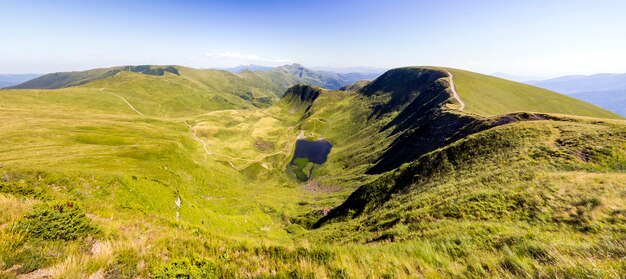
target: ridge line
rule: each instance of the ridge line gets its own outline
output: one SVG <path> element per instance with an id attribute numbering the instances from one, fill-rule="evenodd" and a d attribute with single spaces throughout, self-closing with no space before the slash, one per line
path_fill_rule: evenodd
<path id="1" fill-rule="evenodd" d="M 444 69 L 444 70 L 448 75 L 450 82 L 450 87 L 453 94 L 452 97 L 457 100 L 460 104 L 459 111 L 463 111 L 464 107 L 465 109 L 465 104 L 461 99 L 459 95 L 456 90 L 453 78 L 453 74 L 447 70 Z"/>

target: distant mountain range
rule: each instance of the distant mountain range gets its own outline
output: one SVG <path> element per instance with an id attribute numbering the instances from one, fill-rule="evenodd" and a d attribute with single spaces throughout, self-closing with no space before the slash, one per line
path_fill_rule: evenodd
<path id="1" fill-rule="evenodd" d="M 277 86 L 282 93 L 287 88 L 297 84 L 302 84 L 322 87 L 329 89 L 339 89 L 344 86 L 350 85 L 361 80 L 373 80 L 382 74 L 382 72 L 368 73 L 338 73 L 330 71 L 316 71 L 298 64 L 292 64 L 276 67 L 271 67 L 255 65 L 242 65 L 234 68 L 210 69 L 204 71 L 227 71 L 236 75 L 242 78 L 249 78 L 260 77 Z M 52 73 L 41 76 L 36 76 L 29 78 L 25 78 L 20 82 L 16 82 L 2 86 L 12 89 L 52 89 L 80 85 L 96 80 L 104 79 L 114 75 L 120 72 L 136 72 L 154 75 L 163 75 L 165 71 L 178 75 L 178 69 L 185 67 L 175 66 L 157 66 L 144 65 L 140 66 L 126 66 L 96 69 L 85 71 Z"/>
<path id="2" fill-rule="evenodd" d="M 362 74 L 375 74 L 379 76 L 383 73 L 389 70 L 385 68 L 367 67 L 306 67 L 314 71 L 330 72 L 334 72 L 340 74 L 353 74 L 357 73 Z M 251 64 L 249 65 L 240 65 L 235 67 L 217 68 L 213 69 L 228 71 L 232 73 L 240 73 L 244 71 L 251 71 L 256 72 L 265 71 L 269 71 L 273 69 L 288 66 L 288 65 L 277 67 Z M 528 80 L 537 79 L 535 78 L 530 78 Z"/>
<path id="3" fill-rule="evenodd" d="M 570 75 L 552 79 L 536 81 L 530 81 L 526 83 L 554 91 L 571 96 L 604 108 L 622 115 L 626 116 L 626 74 L 596 74 L 592 75 Z"/>
<path id="4" fill-rule="evenodd" d="M 328 71 L 340 73 L 383 73 L 389 70 L 388 68 L 368 67 L 363 66 L 349 67 L 321 67 L 317 66 L 319 67 L 309 67 L 312 69 L 318 71 Z"/>
<path id="5" fill-rule="evenodd" d="M 269 66 L 257 65 L 252 64 L 250 65 L 240 65 L 235 67 L 229 68 L 217 68 L 215 69 L 228 71 L 232 73 L 240 73 L 244 71 L 254 71 L 252 72 L 259 71 L 268 71 L 274 68 L 274 67 Z"/>
<path id="6" fill-rule="evenodd" d="M 38 77 L 42 75 L 38 74 L 0 74 L 0 88 L 7 87 L 19 84 L 24 82 Z"/>
<path id="7" fill-rule="evenodd" d="M 338 89 L 344 86 L 350 85 L 361 80 L 372 80 L 383 74 L 385 69 L 363 68 L 336 68 L 337 71 L 309 68 L 299 64 L 296 63 L 277 67 L 273 67 L 257 65 L 242 65 L 231 68 L 222 68 L 219 70 L 225 70 L 237 74 L 248 71 L 267 76 L 273 81 L 278 84 L 303 84 L 317 86 L 329 89 Z M 363 70 L 362 72 L 355 70 Z"/>
<path id="8" fill-rule="evenodd" d="M 278 84 L 282 84 L 286 82 L 294 84 L 303 84 L 322 87 L 329 89 L 339 89 L 344 86 L 349 85 L 361 80 L 373 80 L 380 76 L 383 72 L 373 73 L 340 73 L 329 71 L 316 71 L 295 63 L 293 64 L 277 67 L 262 73 L 269 77 L 274 82 Z"/>

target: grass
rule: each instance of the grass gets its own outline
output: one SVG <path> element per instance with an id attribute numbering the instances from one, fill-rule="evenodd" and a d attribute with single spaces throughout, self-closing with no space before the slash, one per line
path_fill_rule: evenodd
<path id="1" fill-rule="evenodd" d="M 296 203 L 309 198 L 296 188 L 296 183 L 284 175 L 282 165 L 292 150 L 286 144 L 296 137 L 296 131 L 289 132 L 286 125 L 257 111 L 238 110 L 226 117 L 227 111 L 197 115 L 191 107 L 185 111 L 186 101 L 194 102 L 194 95 L 182 93 L 190 99 L 170 103 L 164 100 L 157 107 L 149 104 L 167 90 L 180 91 L 175 87 L 156 88 L 178 77 L 167 74 L 161 77 L 145 76 L 134 73 L 123 73 L 115 77 L 83 86 L 54 90 L 2 91 L 0 113 L 2 120 L 1 152 L 2 192 L 13 205 L 27 199 L 27 204 L 59 200 L 74 200 L 103 232 L 92 242 L 86 243 L 88 236 L 69 237 L 62 247 L 52 238 L 9 230 L 42 212 L 26 207 L 3 219 L 3 232 L 9 242 L 1 259 L 4 268 L 23 266 L 15 272 L 24 273 L 36 270 L 47 270 L 59 276 L 103 272 L 129 272 L 127 266 L 111 267 L 114 263 L 80 251 L 85 244 L 88 251 L 99 243 L 109 243 L 113 253 L 136 246 L 135 236 L 146 234 L 151 236 L 150 245 L 159 239 L 167 241 L 182 233 L 196 242 L 204 238 L 241 240 L 254 239 L 290 243 L 294 241 L 284 227 L 285 214 L 304 214 L 308 207 Z M 165 251 L 159 247 L 145 256 L 140 256 L 140 251 L 132 250 L 147 266 L 143 275 L 164 260 L 148 263 L 148 259 Z M 98 89 L 106 86 L 107 90 L 124 97 L 145 115 L 138 115 L 117 97 L 106 94 Z M 253 148 L 258 140 L 271 143 L 274 148 L 260 150 Z M 25 257 L 6 261 L 17 245 Z M 241 158 L 233 162 L 241 172 L 230 166 L 227 156 Z M 33 255 L 36 245 L 42 247 L 43 254 Z M 176 209 L 175 202 L 178 197 L 183 201 L 180 210 Z M 205 152 L 202 141 L 210 147 L 211 155 Z M 223 127 L 214 133 L 205 128 Z M 37 261 L 37 265 L 27 264 L 27 260 Z M 148 83 L 156 83 L 153 92 Z M 254 166 L 243 166 L 254 160 Z M 131 85 L 124 83 L 135 78 Z"/>
<path id="2" fill-rule="evenodd" d="M 456 89 L 461 99 L 465 102 L 466 106 L 464 111 L 485 116 L 490 116 L 522 111 L 531 112 L 553 113 L 616 119 L 623 119 L 623 117 L 582 101 L 544 89 L 520 83 L 494 77 L 456 69 L 445 69 L 452 73 Z"/>
<path id="3" fill-rule="evenodd" d="M 395 171 L 378 175 L 364 174 L 398 135 L 382 128 L 402 112 L 397 111 L 371 118 L 373 104 L 382 100 L 363 97 L 354 92 L 323 90 L 305 114 L 284 99 L 268 108 L 255 108 L 261 103 L 236 96 L 247 91 L 260 98 L 269 96 L 272 87 L 252 77 L 239 77 L 226 72 L 179 69 L 180 76 L 167 72 L 161 77 L 128 72 L 75 87 L 52 90 L 0 90 L 0 199 L 0 261 L 0 278 L 32 273 L 56 278 L 113 277 L 201 278 L 214 277 L 334 278 L 561 277 L 618 277 L 626 274 L 624 228 L 625 128 L 624 121 L 560 116 L 563 120 L 516 123 L 482 131 L 427 154 Z M 303 186 L 286 168 L 301 129 L 310 138 L 324 137 L 334 145 L 326 163 L 316 167 L 310 180 L 316 187 Z M 362 208 L 357 206 L 318 229 L 310 228 L 326 212 L 344 202 L 351 192 L 363 185 L 370 190 Z M 66 228 L 70 237 L 58 237 L 49 226 Z"/>
<path id="4" fill-rule="evenodd" d="M 309 234 L 310 238 L 331 239 L 340 242 L 418 244 L 434 258 L 426 265 L 446 269 L 449 276 L 511 277 L 612 277 L 625 272 L 620 258 L 623 253 L 625 228 L 620 211 L 626 201 L 624 126 L 601 122 L 571 122 L 538 121 L 513 124 L 485 131 L 428 154 L 396 171 L 387 174 L 356 192 L 338 210 L 332 222 Z M 608 244 L 613 247 L 610 252 L 603 247 Z M 597 267 L 586 268 L 580 264 Z"/>

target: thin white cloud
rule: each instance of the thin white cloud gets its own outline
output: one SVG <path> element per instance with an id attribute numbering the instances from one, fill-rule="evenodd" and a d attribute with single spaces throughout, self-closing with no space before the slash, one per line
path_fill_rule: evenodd
<path id="1" fill-rule="evenodd" d="M 205 55 L 210 58 L 218 59 L 233 60 L 242 60 L 258 62 L 277 63 L 290 63 L 293 61 L 289 59 L 275 59 L 263 58 L 256 55 L 248 54 L 243 54 L 236 52 L 225 52 L 221 53 L 206 53 Z"/>

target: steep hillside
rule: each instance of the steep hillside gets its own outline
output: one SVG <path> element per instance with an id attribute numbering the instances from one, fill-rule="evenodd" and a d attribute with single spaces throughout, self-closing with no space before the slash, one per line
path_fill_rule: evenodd
<path id="1" fill-rule="evenodd" d="M 358 80 L 352 84 L 346 85 L 340 88 L 340 90 L 349 91 L 358 91 L 367 85 L 371 81 L 365 80 Z"/>
<path id="2" fill-rule="evenodd" d="M 626 245 L 620 235 L 624 229 L 621 210 L 626 201 L 618 194 L 626 190 L 626 121 L 524 112 L 485 116 L 459 111 L 458 101 L 453 97 L 447 73 L 436 68 L 402 68 L 391 70 L 357 92 L 314 91 L 319 94 L 309 94 L 313 89 L 297 88 L 284 98 L 290 105 L 306 99 L 306 109 L 291 112 L 303 117 L 299 127 L 314 138 L 320 135 L 332 142 L 333 146 L 327 165 L 319 169 L 313 178 L 317 189 L 335 189 L 327 201 L 316 203 L 326 209 L 313 211 L 296 221 L 316 229 L 307 232 L 306 237 L 315 242 L 364 243 L 398 249 L 427 268 L 421 272 L 444 276 L 492 277 L 523 276 L 541 277 L 593 275 L 603 277 L 623 269 L 616 261 L 624 253 Z M 349 189 L 356 183 L 363 185 L 351 194 L 345 202 L 333 204 L 346 190 L 332 188 L 338 184 Z M 558 107 L 536 106 L 529 102 L 525 107 L 532 111 L 559 111 Z M 593 263 L 603 267 L 598 270 L 584 269 L 576 263 Z M 573 102 L 570 109 L 584 111 L 590 105 Z M 609 256 L 590 259 L 594 253 L 606 253 L 610 246 L 615 247 Z M 443 275 L 432 261 L 432 257 L 447 268 Z M 611 114 L 597 109 L 601 116 Z M 549 99 L 556 93 L 546 91 Z M 417 255 L 413 251 L 428 251 Z M 502 108 L 508 104 L 502 99 Z"/>
<path id="3" fill-rule="evenodd" d="M 427 189 L 430 196 L 431 188 L 464 187 L 479 186 L 481 189 L 467 189 L 464 194 L 470 195 L 474 192 L 495 187 L 504 181 L 509 181 L 503 187 L 511 187 L 515 192 L 515 185 L 529 183 L 535 179 L 540 180 L 555 175 L 574 175 L 579 172 L 602 173 L 616 173 L 606 177 L 614 177 L 614 183 L 625 177 L 625 147 L 626 129 L 624 121 L 600 121 L 596 119 L 574 118 L 564 118 L 559 120 L 550 120 L 519 122 L 483 131 L 467 137 L 450 145 L 427 154 L 412 162 L 382 176 L 377 180 L 357 190 L 347 201 L 321 220 L 318 226 L 333 218 L 348 217 L 356 217 L 377 211 L 388 203 L 397 206 L 403 203 L 392 201 L 396 199 L 404 200 L 409 196 L 420 196 Z M 473 212 L 467 209 L 472 207 L 455 204 L 456 210 L 464 210 L 463 215 L 449 215 L 455 218 L 479 215 L 485 212 Z M 448 214 L 443 212 L 429 212 L 433 214 Z M 494 171 L 504 176 L 493 175 Z M 506 206 L 499 210 L 510 210 Z M 504 168 L 505 161 L 510 163 Z M 462 199 L 463 203 L 471 200 Z M 446 201 L 438 201 L 440 205 Z M 581 137 L 588 140 L 580 141 Z M 518 212 L 526 214 L 530 212 Z"/>
<path id="4" fill-rule="evenodd" d="M 315 225 L 321 228 L 309 233 L 311 238 L 327 241 L 369 243 L 398 243 L 394 247 L 412 247 L 411 251 L 422 251 L 411 256 L 429 266 L 446 266 L 447 276 L 513 277 L 611 277 L 615 274 L 625 274 L 624 265 L 618 260 L 626 254 L 625 230 L 626 218 L 623 213 L 626 187 L 626 123 L 586 119 L 564 119 L 560 121 L 534 121 L 511 124 L 477 133 L 428 154 L 359 188 L 342 204 L 332 210 Z"/>
<path id="5" fill-rule="evenodd" d="M 285 102 L 287 106 L 290 106 L 289 113 L 292 114 L 301 115 L 301 118 L 306 118 L 309 114 L 311 108 L 316 100 L 324 90 L 324 89 L 308 86 L 301 85 L 297 85 L 288 89 L 285 93 L 281 99 L 281 102 Z"/>
<path id="6" fill-rule="evenodd" d="M 309 133 L 323 137 L 336 144 L 328 166 L 336 164 L 344 170 L 365 169 L 367 174 L 377 174 L 392 170 L 407 162 L 413 161 L 422 155 L 445 146 L 474 133 L 497 126 L 520 121 L 533 120 L 559 119 L 564 117 L 547 114 L 518 112 L 492 116 L 483 116 L 458 110 L 458 100 L 454 98 L 447 72 L 437 68 L 409 67 L 391 70 L 355 92 L 322 91 L 308 87 L 295 87 L 290 89 L 278 106 L 290 113 L 281 118 L 299 120 L 299 126 Z M 570 107 L 575 110 L 595 109 L 599 116 L 612 114 L 584 103 L 576 101 Z M 560 111 L 560 106 L 549 108 L 541 104 L 537 107 L 527 104 L 528 111 Z M 510 106 L 514 108 L 503 110 L 514 112 L 516 104 L 501 100 L 500 107 Z M 558 94 L 546 90 L 547 98 Z M 474 103 L 461 98 L 469 107 Z M 349 145 L 344 151 L 343 144 Z M 481 82 L 478 86 L 486 87 Z M 332 172 L 332 167 L 326 169 Z"/>
<path id="7" fill-rule="evenodd" d="M 467 105 L 464 111 L 485 116 L 495 115 L 522 111 L 531 112 L 554 113 L 606 118 L 623 118 L 618 115 L 576 99 L 559 94 L 551 91 L 528 85 L 485 75 L 454 69 L 447 69 L 453 76 L 457 91 L 461 98 Z"/>

